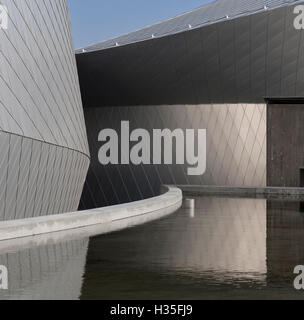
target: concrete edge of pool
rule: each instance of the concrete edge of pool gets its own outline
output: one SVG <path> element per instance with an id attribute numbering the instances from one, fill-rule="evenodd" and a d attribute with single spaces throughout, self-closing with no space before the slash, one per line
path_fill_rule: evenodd
<path id="1" fill-rule="evenodd" d="M 265 197 L 269 196 L 278 197 L 284 197 L 297 198 L 304 199 L 304 188 L 279 187 L 241 187 L 219 186 L 205 185 L 201 186 L 201 185 L 194 186 L 194 185 L 190 186 L 186 185 L 178 185 L 177 187 L 182 190 L 182 192 L 186 194 L 209 195 L 228 195 L 226 196 L 233 195 L 238 196 L 261 197 Z"/>
<path id="2" fill-rule="evenodd" d="M 116 231 L 148 222 L 168 215 L 178 210 L 182 205 L 183 194 L 179 188 L 171 186 L 165 186 L 166 190 L 162 195 L 153 198 L 135 202 L 108 207 L 84 211 L 39 217 L 20 220 L 6 221 L 0 222 L 0 241 L 31 237 L 38 235 L 77 229 L 99 225 L 105 225 L 103 233 Z"/>

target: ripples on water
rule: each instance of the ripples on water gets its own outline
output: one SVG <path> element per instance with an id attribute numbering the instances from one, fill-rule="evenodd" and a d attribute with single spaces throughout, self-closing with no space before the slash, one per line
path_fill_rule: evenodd
<path id="1" fill-rule="evenodd" d="M 17 252 L 12 245 L 9 251 L 0 247 L 0 265 L 7 265 L 9 270 L 9 291 L 0 291 L 0 298 L 6 299 L 169 299 L 304 299 L 304 293 L 296 291 L 293 287 L 294 274 L 293 270 L 296 265 L 304 265 L 304 214 L 300 211 L 300 202 L 290 201 L 272 201 L 249 199 L 198 197 L 196 201 L 195 211 L 183 209 L 164 219 L 131 229 L 92 238 L 81 238 L 68 241 L 52 240 L 52 244 L 35 246 Z"/>

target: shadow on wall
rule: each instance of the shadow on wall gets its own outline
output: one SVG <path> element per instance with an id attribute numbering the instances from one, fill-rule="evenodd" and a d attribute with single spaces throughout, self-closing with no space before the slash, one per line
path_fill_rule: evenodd
<path id="1" fill-rule="evenodd" d="M 88 133 L 91 156 L 91 164 L 81 201 L 80 209 L 87 209 L 106 206 L 140 200 L 158 195 L 162 184 L 175 185 L 217 185 L 240 186 L 266 186 L 266 104 L 223 104 L 221 105 L 187 105 L 165 106 L 117 107 L 85 108 L 85 116 Z M 98 158 L 99 149 L 104 144 L 98 141 L 99 132 L 106 128 L 114 129 L 120 136 L 121 121 L 129 120 L 131 131 L 140 128 L 145 129 L 150 133 L 155 129 L 168 129 L 172 131 L 178 128 L 184 129 L 207 129 L 207 169 L 205 174 L 201 176 L 189 176 L 187 172 L 188 164 L 182 165 L 101 165 Z M 176 146 L 173 142 L 173 156 L 176 152 Z"/>

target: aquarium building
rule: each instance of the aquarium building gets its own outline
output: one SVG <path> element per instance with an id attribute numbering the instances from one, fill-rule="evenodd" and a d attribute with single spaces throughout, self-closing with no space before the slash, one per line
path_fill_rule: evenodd
<path id="1" fill-rule="evenodd" d="M 87 209 L 140 200 L 159 195 L 161 185 L 285 186 L 290 187 L 304 186 L 303 108 L 304 86 L 304 44 L 302 18 L 304 1 L 288 0 L 217 0 L 177 17 L 113 39 L 77 50 L 75 56 L 66 0 L 31 0 L 21 1 L 1 0 L 0 45 L 0 220 L 20 219 L 74 211 L 78 208 Z M 98 156 L 102 143 L 98 137 L 101 130 L 108 129 L 121 133 L 121 122 L 129 122 L 130 131 L 141 129 L 152 134 L 153 130 L 206 130 L 206 171 L 200 175 L 189 175 L 186 164 L 171 163 L 145 164 L 123 163 L 102 165 Z M 182 146 L 172 143 L 172 155 Z"/>
<path id="2" fill-rule="evenodd" d="M 303 175 L 304 161 L 303 133 L 304 113 L 302 103 L 304 92 L 304 43 L 301 16 L 303 1 L 277 0 L 216 0 L 197 9 L 174 18 L 122 36 L 78 50 L 76 55 L 87 129 L 92 160 L 82 200 L 85 208 L 136 200 L 157 195 L 161 184 L 188 185 L 259 186 L 277 186 L 296 187 L 304 185 Z M 97 139 L 101 128 L 111 128 L 120 131 L 121 121 L 130 121 L 131 129 L 142 128 L 150 132 L 154 129 L 207 129 L 207 163 L 205 175 L 189 176 L 185 165 L 131 165 L 100 165 L 98 155 L 101 144 Z"/>

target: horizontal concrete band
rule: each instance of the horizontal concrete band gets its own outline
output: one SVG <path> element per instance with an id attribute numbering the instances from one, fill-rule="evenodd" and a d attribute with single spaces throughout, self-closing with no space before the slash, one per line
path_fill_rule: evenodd
<path id="1" fill-rule="evenodd" d="M 304 197 L 304 188 L 275 187 L 240 187 L 218 186 L 213 186 L 207 185 L 201 186 L 179 185 L 178 188 L 180 188 L 183 192 L 187 193 L 200 194 L 222 194 L 231 195 L 254 196 L 287 196 Z"/>
<path id="2" fill-rule="evenodd" d="M 182 191 L 175 187 L 166 187 L 167 191 L 160 196 L 136 202 L 91 210 L 55 215 L 19 220 L 0 222 L 0 241 L 28 237 L 56 232 L 94 226 L 95 225 L 106 225 L 111 232 L 143 223 L 171 214 L 180 208 L 182 204 Z"/>

